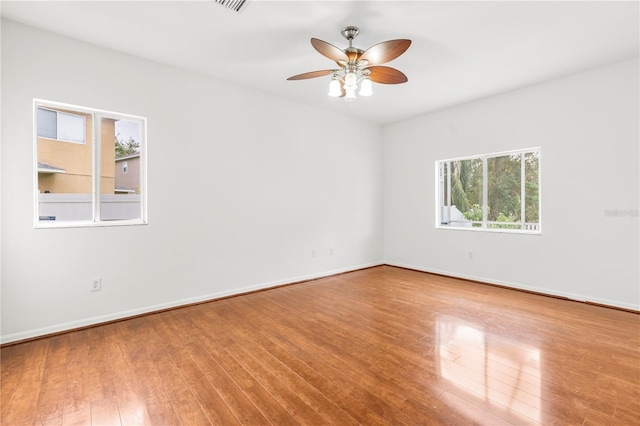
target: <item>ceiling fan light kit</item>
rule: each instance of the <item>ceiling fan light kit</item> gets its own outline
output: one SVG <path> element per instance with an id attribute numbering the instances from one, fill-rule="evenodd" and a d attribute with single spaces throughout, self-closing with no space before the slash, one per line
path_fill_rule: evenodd
<path id="1" fill-rule="evenodd" d="M 329 43 L 315 38 L 311 38 L 311 44 L 319 53 L 335 62 L 341 68 L 309 72 L 289 77 L 288 80 L 300 80 L 331 75 L 328 95 L 332 97 L 343 97 L 348 103 L 357 100 L 358 83 L 360 83 L 360 89 L 358 93 L 361 96 L 371 96 L 373 92 L 373 82 L 384 84 L 399 84 L 407 82 L 408 78 L 399 70 L 386 66 L 379 66 L 402 55 L 410 46 L 412 40 L 404 39 L 390 40 L 375 45 L 364 51 L 353 46 L 353 40 L 359 33 L 359 29 L 354 26 L 349 26 L 342 29 L 341 34 L 349 41 L 349 46 L 342 50 Z"/>

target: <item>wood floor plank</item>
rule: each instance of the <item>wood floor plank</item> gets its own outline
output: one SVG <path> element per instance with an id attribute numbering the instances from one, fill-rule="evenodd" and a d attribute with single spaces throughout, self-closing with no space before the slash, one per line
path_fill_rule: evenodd
<path id="1" fill-rule="evenodd" d="M 154 358 L 172 355 L 176 360 L 176 364 L 190 390 L 199 403 L 202 410 L 212 424 L 227 425 L 232 425 L 241 423 L 219 393 L 214 384 L 210 382 L 205 370 L 201 369 L 198 362 L 206 363 L 206 355 L 204 360 L 198 359 L 198 352 L 190 346 L 191 340 L 185 340 L 180 336 L 180 341 L 176 340 L 175 329 L 169 326 L 167 321 L 163 319 L 156 328 L 158 339 L 154 345 Z M 176 315 L 171 315 L 172 319 Z"/>
<path id="2" fill-rule="evenodd" d="M 106 347 L 105 332 L 105 327 L 97 327 L 88 330 L 89 346 L 89 357 L 90 361 L 87 370 L 89 377 L 89 384 L 88 388 L 91 414 L 91 424 L 112 425 L 121 425 L 120 417 L 115 387 L 112 379 L 111 366 L 108 351 Z"/>
<path id="3" fill-rule="evenodd" d="M 184 356 L 182 347 L 175 344 L 175 340 L 181 338 L 174 334 L 165 336 L 166 338 L 161 342 L 152 329 L 144 328 L 140 330 L 132 330 L 132 333 L 144 332 L 144 339 L 138 342 L 143 344 L 130 347 L 129 357 L 137 372 L 136 380 L 138 393 L 145 403 L 157 403 L 169 400 L 181 424 L 207 424 L 211 423 L 184 376 L 181 364 Z M 157 350 L 160 344 L 170 345 L 179 350 L 163 349 Z M 137 322 L 142 323 L 145 318 L 140 318 Z M 149 353 L 153 353 L 153 358 Z"/>
<path id="4" fill-rule="evenodd" d="M 243 424 L 268 424 L 267 419 L 248 398 L 242 389 L 208 350 L 208 342 L 200 341 L 193 336 L 190 328 L 188 334 L 178 334 L 178 332 L 185 329 L 177 325 L 183 320 L 180 312 L 170 312 L 163 314 L 163 318 L 160 336 L 164 338 L 170 345 L 171 353 L 178 354 L 181 364 L 193 359 L 195 367 L 201 371 L 203 376 L 220 397 L 220 408 L 215 411 L 222 410 L 225 417 L 232 418 L 231 414 Z M 172 339 L 170 335 L 179 336 L 180 342 Z M 233 423 L 237 420 L 229 420 Z"/>
<path id="5" fill-rule="evenodd" d="M 289 383 L 291 387 L 301 389 L 296 384 L 296 380 L 290 379 L 289 374 L 294 374 L 308 383 L 329 399 L 338 402 L 338 405 L 355 419 L 364 424 L 378 424 L 383 418 L 352 395 L 356 384 L 347 382 L 339 370 L 333 370 L 328 366 L 313 363 L 317 358 L 285 340 L 280 340 L 279 336 L 287 333 L 272 327 L 253 327 L 252 332 L 247 332 L 246 327 L 242 327 L 242 323 L 260 324 L 261 314 L 251 310 L 251 304 L 246 304 L 243 318 L 238 318 L 236 323 L 231 322 L 229 315 L 218 314 L 210 311 L 204 313 L 209 315 L 212 323 L 219 324 L 225 324 L 225 329 L 232 330 L 234 337 L 240 338 L 259 360 L 285 383 Z M 373 404 L 378 409 L 386 404 L 372 394 L 361 388 L 358 396 L 364 396 L 363 400 Z M 319 412 L 335 413 L 335 408 L 330 407 Z M 346 420 L 334 419 L 343 424 Z"/>
<path id="6" fill-rule="evenodd" d="M 207 381 L 212 385 L 238 421 L 242 424 L 267 424 L 269 423 L 265 416 L 261 413 L 236 382 L 228 374 L 218 362 L 215 358 L 207 349 L 206 344 L 194 344 L 189 347 L 191 353 L 197 358 L 197 362 L 199 367 Z"/>
<path id="7" fill-rule="evenodd" d="M 372 413 L 385 420 L 400 423 L 398 417 L 402 418 L 402 413 L 393 409 L 387 401 L 379 397 L 360 385 L 360 380 L 349 381 L 345 376 L 341 368 L 333 368 L 312 352 L 305 350 L 282 335 L 263 331 L 263 333 L 252 336 L 258 341 L 268 355 L 259 356 L 261 360 L 271 365 L 276 364 L 275 370 L 279 371 L 278 364 L 284 365 L 313 386 L 329 399 L 335 402 L 355 419 L 363 423 L 377 423 L 378 419 L 373 417 Z M 403 418 L 406 423 L 409 419 Z"/>
<path id="8" fill-rule="evenodd" d="M 105 347 L 110 366 L 109 371 L 115 394 L 118 408 L 118 412 L 121 424 L 151 424 L 151 419 L 144 400 L 138 393 L 138 383 L 136 383 L 136 371 L 128 360 L 126 352 L 126 346 L 131 339 L 122 323 L 116 323 L 105 326 L 104 330 L 105 336 Z"/>
<path id="9" fill-rule="evenodd" d="M 34 422 L 46 424 L 61 424 L 65 403 L 65 401 L 60 399 L 59 395 L 66 393 L 67 384 L 66 365 L 70 342 L 69 335 L 65 334 L 51 338 L 49 348 L 46 359 L 38 397 L 38 401 L 34 415 Z"/>
<path id="10" fill-rule="evenodd" d="M 100 425 L 137 424 L 164 425 L 314 425 L 325 424 L 348 425 L 467 425 L 640 424 L 640 314 L 568 301 L 388 266 L 382 266 L 169 311 L 5 347 L 0 350 L 0 424 Z"/>
<path id="11" fill-rule="evenodd" d="M 28 343 L 29 349 L 25 356 L 22 366 L 19 371 L 15 371 L 20 377 L 11 395 L 6 396 L 7 406 L 2 419 L 1 424 L 9 424 L 14 425 L 31 424 L 34 420 L 46 360 L 50 343 L 50 339 L 44 339 Z M 7 357 L 4 353 L 3 360 Z"/>
<path id="12" fill-rule="evenodd" d="M 319 389 L 307 380 L 296 373 L 265 350 L 258 334 L 247 332 L 240 327 L 234 327 L 222 317 L 218 317 L 217 321 L 222 324 L 226 324 L 232 336 L 227 338 L 224 343 L 225 346 L 238 348 L 235 352 L 239 357 L 250 368 L 258 365 L 258 374 L 262 371 L 270 371 L 270 376 L 261 376 L 266 379 L 261 382 L 270 387 L 274 384 L 282 384 L 279 388 L 284 390 L 285 395 L 299 395 L 298 399 L 302 404 L 297 408 L 311 408 L 313 422 L 325 424 L 329 423 L 345 425 L 358 423 L 355 418 L 341 408 L 341 405 L 337 405 Z M 372 418 L 370 424 L 375 424 Z"/>
<path id="13" fill-rule="evenodd" d="M 322 417 L 323 410 L 316 411 L 298 395 L 305 391 L 290 385 L 290 380 L 281 378 L 283 373 L 281 369 L 274 371 L 264 359 L 265 353 L 259 348 L 253 348 L 251 353 L 240 346 L 235 353 L 237 358 L 270 394 L 301 424 L 325 424 L 329 423 L 327 417 Z"/>
<path id="14" fill-rule="evenodd" d="M 210 333 L 203 333 L 197 328 L 193 330 L 194 338 L 202 344 L 213 358 L 215 358 L 218 364 L 240 389 L 253 404 L 256 409 L 266 418 L 269 423 L 276 424 L 299 424 L 245 368 L 237 360 L 232 349 L 232 342 L 222 333 L 215 333 L 215 336 Z M 188 323 L 182 323 L 187 327 L 192 324 Z M 175 320 L 185 320 L 181 316 Z"/>
<path id="15" fill-rule="evenodd" d="M 65 364 L 66 369 L 65 378 L 66 385 L 65 394 L 65 401 L 62 420 L 63 424 L 75 424 L 82 425 L 91 423 L 91 415 L 88 374 L 90 363 L 89 352 L 90 354 L 90 341 L 89 339 L 90 329 L 78 331 L 70 334 L 68 358 Z"/>

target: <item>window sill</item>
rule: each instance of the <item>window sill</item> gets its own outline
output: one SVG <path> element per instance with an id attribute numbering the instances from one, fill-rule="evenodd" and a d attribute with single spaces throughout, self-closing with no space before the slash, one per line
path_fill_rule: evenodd
<path id="1" fill-rule="evenodd" d="M 85 221 L 39 221 L 34 224 L 34 229 L 44 229 L 67 228 L 82 228 L 103 227 L 126 226 L 132 226 L 147 225 L 149 222 L 139 219 L 134 220 L 118 220 L 97 222 Z"/>
<path id="2" fill-rule="evenodd" d="M 493 228 L 471 227 L 458 227 L 437 225 L 435 229 L 458 231 L 482 232 L 493 233 L 517 234 L 534 235 L 542 235 L 542 230 L 533 230 L 511 229 Z"/>

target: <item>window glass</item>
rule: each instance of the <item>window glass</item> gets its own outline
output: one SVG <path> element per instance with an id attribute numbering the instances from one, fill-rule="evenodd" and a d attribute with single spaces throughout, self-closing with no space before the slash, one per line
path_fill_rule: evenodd
<path id="1" fill-rule="evenodd" d="M 539 152 L 531 152 L 525 154 L 525 222 L 528 224 L 539 224 Z"/>
<path id="2" fill-rule="evenodd" d="M 454 226 L 480 226 L 482 219 L 483 193 L 482 181 L 483 163 L 481 159 L 459 160 L 445 161 L 440 163 L 443 170 L 443 180 L 440 186 L 443 193 L 443 218 L 442 223 Z"/>
<path id="3" fill-rule="evenodd" d="M 487 176 L 488 192 L 487 215 L 489 227 L 494 228 L 519 229 L 521 220 L 521 154 L 509 155 L 487 158 Z M 518 225 L 510 225 L 510 223 L 518 223 Z"/>
<path id="4" fill-rule="evenodd" d="M 73 117 L 50 106 L 46 109 L 38 107 L 37 121 L 38 135 L 36 143 L 37 149 L 37 185 L 38 207 L 38 222 L 52 222 L 91 221 L 93 217 L 92 197 L 93 189 L 93 148 L 91 144 L 70 143 L 59 136 L 60 123 L 59 116 Z M 70 127 L 79 122 L 73 119 L 63 120 L 63 126 Z M 91 119 L 88 119 L 88 137 L 92 139 Z M 84 117 L 80 117 L 84 129 Z M 64 135 L 73 135 L 72 131 Z"/>
<path id="5" fill-rule="evenodd" d="M 100 206 L 100 216 L 102 220 L 114 221 L 121 220 L 141 219 L 142 179 L 140 164 L 141 158 L 141 122 L 125 119 L 115 119 L 108 117 L 101 117 L 102 166 L 102 192 Z M 119 160 L 124 157 L 127 160 Z M 119 162 L 120 166 L 115 165 Z"/>

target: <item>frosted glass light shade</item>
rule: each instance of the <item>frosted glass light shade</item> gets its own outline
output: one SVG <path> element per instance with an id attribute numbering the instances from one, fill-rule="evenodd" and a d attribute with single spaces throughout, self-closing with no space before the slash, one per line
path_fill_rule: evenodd
<path id="1" fill-rule="evenodd" d="M 328 95 L 332 97 L 337 97 L 341 96 L 342 92 L 341 93 L 340 83 L 339 79 L 332 79 L 330 83 Z"/>
<path id="2" fill-rule="evenodd" d="M 363 79 L 361 83 L 361 87 L 359 93 L 360 96 L 369 96 L 373 95 L 372 86 L 373 88 L 372 81 L 367 77 Z"/>
<path id="3" fill-rule="evenodd" d="M 355 73 L 356 72 L 347 72 L 345 78 L 345 90 L 351 89 L 355 90 L 357 87 L 357 77 Z"/>

